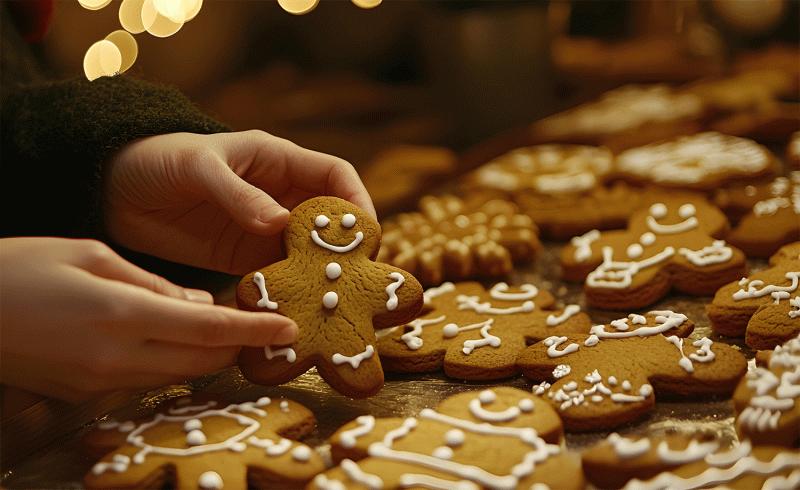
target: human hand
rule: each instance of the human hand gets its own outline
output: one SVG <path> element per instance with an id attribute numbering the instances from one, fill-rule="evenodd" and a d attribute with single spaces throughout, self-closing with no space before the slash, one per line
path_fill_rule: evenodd
<path id="1" fill-rule="evenodd" d="M 302 148 L 286 140 L 256 130 L 233 133 L 206 134 L 174 133 L 143 138 L 126 146 L 115 155 L 106 170 L 104 192 L 106 200 L 104 215 L 106 229 L 113 241 L 127 248 L 185 264 L 242 276 L 283 257 L 280 233 L 288 220 L 289 210 L 309 198 L 319 195 L 331 195 L 350 201 L 376 216 L 372 202 L 355 169 L 343 159 Z"/>
<path id="2" fill-rule="evenodd" d="M 179 287 L 126 261 L 100 241 L 31 237 L 0 239 L 0 296 L 3 302 L 0 310 L 2 382 L 25 390 L 71 401 L 81 401 L 107 391 L 158 387 L 196 377 L 234 364 L 241 346 L 282 345 L 294 340 L 298 329 L 292 320 L 276 314 L 246 312 L 214 304 L 210 293 Z"/>

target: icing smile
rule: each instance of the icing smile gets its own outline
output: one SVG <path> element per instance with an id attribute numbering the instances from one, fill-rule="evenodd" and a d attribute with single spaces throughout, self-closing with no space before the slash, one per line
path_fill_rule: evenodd
<path id="1" fill-rule="evenodd" d="M 312 240 L 318 245 L 329 250 L 339 253 L 345 253 L 353 250 L 360 244 L 363 239 L 363 233 L 359 231 L 356 234 L 354 239 L 348 244 L 343 246 L 334 245 L 327 242 L 321 238 L 316 230 L 312 230 L 311 235 Z M 352 228 L 356 222 L 355 216 L 351 214 L 347 214 L 342 217 L 342 225 L 347 228 Z M 324 215 L 319 215 L 315 220 L 315 225 L 320 228 L 326 227 L 330 222 L 330 218 Z"/>

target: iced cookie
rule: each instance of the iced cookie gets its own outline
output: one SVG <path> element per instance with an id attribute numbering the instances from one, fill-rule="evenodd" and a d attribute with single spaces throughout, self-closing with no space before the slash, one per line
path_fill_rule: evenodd
<path id="1" fill-rule="evenodd" d="M 779 169 L 779 162 L 776 156 L 765 147 L 752 140 L 714 132 L 705 132 L 690 136 L 683 136 L 626 150 L 616 156 L 616 171 L 623 178 L 636 183 L 649 183 L 665 187 L 704 191 L 712 191 L 721 185 L 737 182 L 749 183 L 752 179 L 770 176 L 776 176 Z"/>
<path id="2" fill-rule="evenodd" d="M 168 488 L 206 490 L 226 488 L 300 488 L 326 467 L 314 449 L 291 439 L 298 439 L 312 432 L 316 423 L 313 414 L 306 408 L 290 400 L 264 397 L 254 401 L 236 404 L 216 399 L 183 397 L 171 400 L 158 408 L 154 416 L 139 420 L 101 422 L 87 434 L 85 441 L 92 451 L 106 453 L 85 476 L 84 485 L 88 488 Z"/>
<path id="3" fill-rule="evenodd" d="M 504 283 L 497 283 L 488 291 L 478 282 L 466 282 L 457 284 L 449 283 L 426 291 L 428 313 L 405 325 L 396 328 L 379 338 L 378 349 L 385 370 L 400 372 L 425 372 L 443 369 L 448 376 L 459 379 L 474 380 L 498 379 L 517 375 L 516 356 L 529 344 L 553 335 L 572 333 L 587 333 L 591 327 L 591 319 L 575 304 L 560 310 L 554 310 L 555 300 L 551 294 L 531 284 L 511 287 Z"/>
<path id="4" fill-rule="evenodd" d="M 770 444 L 796 448 L 800 442 L 800 335 L 770 351 L 760 351 L 756 357 L 757 363 L 756 368 L 751 368 L 737 388 L 733 397 L 736 414 L 736 428 L 740 438 L 747 438 L 760 445 Z"/>
<path id="5" fill-rule="evenodd" d="M 769 268 L 738 280 L 734 280 L 719 289 L 707 309 L 708 316 L 715 332 L 722 335 L 734 337 L 744 336 L 747 345 L 755 349 L 770 349 L 797 336 L 800 331 L 800 267 L 800 241 L 783 247 L 771 257 Z"/>
<path id="6" fill-rule="evenodd" d="M 529 217 L 519 213 L 518 207 L 512 202 L 497 199 L 482 203 L 475 208 L 470 208 L 464 200 L 451 195 L 441 196 L 425 196 L 419 201 L 420 212 L 403 213 L 391 220 L 383 223 L 385 231 L 378 260 L 409 271 L 426 287 L 437 286 L 443 282 L 479 278 L 505 278 L 512 272 L 515 264 L 530 263 L 541 248 L 537 228 Z"/>
<path id="7" fill-rule="evenodd" d="M 617 433 L 612 433 L 603 440 L 593 445 L 582 453 L 582 466 L 587 479 L 595 486 L 602 489 L 614 489 L 621 488 L 631 479 L 647 480 L 663 472 L 675 470 L 682 465 L 702 460 L 720 449 L 720 443 L 711 437 L 693 436 L 676 433 L 667 433 L 658 435 L 625 437 Z"/>
<path id="8" fill-rule="evenodd" d="M 444 400 L 437 410 L 425 408 L 416 417 L 379 419 L 368 415 L 362 416 L 342 427 L 331 438 L 332 453 L 338 465 L 315 478 L 306 489 L 348 489 L 379 488 L 387 490 L 405 488 L 454 489 L 533 489 L 548 488 L 568 490 L 584 488 L 585 482 L 579 464 L 559 446 L 562 430 L 561 422 L 549 406 L 526 391 L 507 387 L 496 387 L 491 389 L 461 393 Z"/>
<path id="9" fill-rule="evenodd" d="M 719 238 L 728 230 L 729 224 L 723 213 L 703 199 L 684 196 L 676 198 L 665 194 L 662 201 L 637 211 L 631 216 L 627 230 L 600 231 L 593 230 L 575 238 L 561 250 L 560 257 L 563 277 L 568 281 L 584 282 L 584 290 L 589 304 L 598 308 L 615 309 L 639 309 L 653 304 L 673 289 L 691 294 L 710 295 L 719 287 L 746 274 L 748 269 L 745 255 Z"/>
<path id="10" fill-rule="evenodd" d="M 380 245 L 381 233 L 379 224 L 364 211 L 349 202 L 333 197 L 317 197 L 304 202 L 293 209 L 282 237 L 288 258 L 247 275 L 241 279 L 236 292 L 237 305 L 243 310 L 275 312 L 293 319 L 299 327 L 297 338 L 291 345 L 242 349 L 238 363 L 243 375 L 255 384 L 273 385 L 288 382 L 315 366 L 322 377 L 337 391 L 354 398 L 370 397 L 383 386 L 383 372 L 375 347 L 375 330 L 406 323 L 417 315 L 423 305 L 423 290 L 418 281 L 406 271 L 374 261 Z"/>
<path id="11" fill-rule="evenodd" d="M 656 393 L 687 396 L 713 394 L 730 395 L 748 367 L 743 354 L 727 344 L 715 343 L 707 338 L 692 340 L 685 338 L 692 327 L 686 316 L 669 311 L 654 311 L 644 315 L 635 315 L 591 328 L 591 334 L 571 334 L 550 337 L 527 348 L 518 357 L 517 362 L 523 374 L 532 380 L 543 382 L 534 392 L 548 399 L 558 411 L 568 431 L 580 431 L 612 428 L 635 419 L 653 408 Z"/>
<path id="12" fill-rule="evenodd" d="M 736 224 L 725 240 L 742 250 L 749 257 L 768 257 L 777 251 L 781 246 L 800 240 L 800 171 L 792 171 L 785 177 L 779 177 L 769 183 L 750 185 L 742 188 L 719 190 L 715 196 L 715 201 L 725 213 L 736 218 Z"/>

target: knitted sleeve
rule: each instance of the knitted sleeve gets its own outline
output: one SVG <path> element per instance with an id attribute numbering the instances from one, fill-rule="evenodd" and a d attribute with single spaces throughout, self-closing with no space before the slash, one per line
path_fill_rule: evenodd
<path id="1" fill-rule="evenodd" d="M 3 97 L 0 135 L 2 142 L 0 157 L 0 194 L 3 206 L 2 236 L 32 236 L 39 235 L 96 238 L 104 238 L 101 213 L 101 178 L 103 165 L 114 152 L 132 140 L 145 136 L 175 132 L 189 132 L 207 134 L 230 131 L 227 126 L 203 114 L 177 89 L 152 84 L 125 76 L 115 76 L 89 81 L 84 77 L 18 88 Z"/>

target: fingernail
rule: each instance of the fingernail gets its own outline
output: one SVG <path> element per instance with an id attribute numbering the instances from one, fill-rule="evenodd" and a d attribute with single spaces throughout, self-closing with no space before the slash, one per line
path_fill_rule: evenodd
<path id="1" fill-rule="evenodd" d="M 290 324 L 277 332 L 273 338 L 272 343 L 275 345 L 283 345 L 288 344 L 294 341 L 297 335 L 298 331 L 298 327 L 294 324 Z"/>
<path id="2" fill-rule="evenodd" d="M 183 289 L 187 300 L 198 303 L 213 304 L 214 300 L 212 295 L 208 292 L 203 290 L 193 289 Z"/>
<path id="3" fill-rule="evenodd" d="M 266 209 L 261 211 L 258 216 L 258 220 L 264 223 L 271 223 L 275 221 L 279 221 L 286 217 L 290 214 L 288 210 L 283 208 L 277 212 L 271 211 Z"/>

